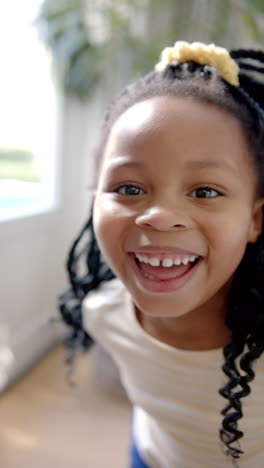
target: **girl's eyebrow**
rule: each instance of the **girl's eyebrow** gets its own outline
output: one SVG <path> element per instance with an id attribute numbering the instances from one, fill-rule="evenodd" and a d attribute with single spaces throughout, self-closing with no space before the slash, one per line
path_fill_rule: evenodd
<path id="1" fill-rule="evenodd" d="M 185 164 L 187 168 L 200 170 L 210 168 L 225 169 L 230 170 L 234 172 L 237 172 L 236 168 L 232 165 L 225 161 L 219 161 L 203 160 L 199 160 L 197 161 L 190 161 Z"/>
<path id="2" fill-rule="evenodd" d="M 200 170 L 204 169 L 211 168 L 230 170 L 236 173 L 236 168 L 232 165 L 227 162 L 223 161 L 200 160 L 196 161 L 190 161 L 186 162 L 185 167 L 189 169 Z M 124 167 L 140 168 L 144 167 L 144 163 L 140 161 L 134 161 L 127 159 L 124 157 L 116 157 L 110 161 L 108 165 L 107 164 L 108 169 L 116 169 Z"/>
<path id="3" fill-rule="evenodd" d="M 125 167 L 130 167 L 141 168 L 145 166 L 143 162 L 139 161 L 134 161 L 127 159 L 124 157 L 117 157 L 113 159 L 107 164 L 107 168 L 113 170 Z"/>

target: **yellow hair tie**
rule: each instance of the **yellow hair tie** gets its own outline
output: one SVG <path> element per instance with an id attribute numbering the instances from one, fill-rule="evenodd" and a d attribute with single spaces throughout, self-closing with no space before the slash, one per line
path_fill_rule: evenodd
<path id="1" fill-rule="evenodd" d="M 212 44 L 207 45 L 199 42 L 190 43 L 183 41 L 177 41 L 173 47 L 166 47 L 161 54 L 161 60 L 155 67 L 155 71 L 163 71 L 166 67 L 166 66 L 175 61 L 182 63 L 192 61 L 201 65 L 208 65 L 217 69 L 223 79 L 231 84 L 235 86 L 239 86 L 239 81 L 238 76 L 239 72 L 239 68 L 236 62 L 232 58 L 229 53 L 225 48 L 219 47 Z"/>

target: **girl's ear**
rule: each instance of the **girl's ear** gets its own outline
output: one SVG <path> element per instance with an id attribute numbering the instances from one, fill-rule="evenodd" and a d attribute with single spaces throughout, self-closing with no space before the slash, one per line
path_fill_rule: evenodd
<path id="1" fill-rule="evenodd" d="M 264 214 L 263 210 L 264 204 L 264 199 L 258 199 L 255 203 L 253 208 L 251 224 L 249 229 L 248 242 L 252 243 L 256 242 L 264 227 L 263 218 L 264 220 Z"/>

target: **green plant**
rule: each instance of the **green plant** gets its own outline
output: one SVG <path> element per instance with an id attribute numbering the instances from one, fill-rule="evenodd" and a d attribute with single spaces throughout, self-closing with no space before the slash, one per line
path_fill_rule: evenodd
<path id="1" fill-rule="evenodd" d="M 209 38 L 210 42 L 220 43 L 228 47 L 239 46 L 239 42 L 234 44 L 238 34 L 233 31 L 242 27 L 246 35 L 258 45 L 264 42 L 263 26 L 264 16 L 264 0 L 223 0 L 214 3 L 214 15 L 207 21 L 198 21 L 195 16 L 190 14 L 194 8 L 204 7 L 205 11 L 213 8 L 211 0 L 145 0 L 112 0 L 112 2 L 75 0 L 45 0 L 43 4 L 36 22 L 43 40 L 51 50 L 53 56 L 56 73 L 65 93 L 83 98 L 87 97 L 106 72 L 110 63 L 121 64 L 125 54 L 128 58 L 135 76 L 139 70 L 142 74 L 151 68 L 157 60 L 160 50 L 167 45 L 171 45 L 178 39 L 193 40 L 193 35 L 202 40 Z M 144 18 L 146 25 L 145 35 L 136 27 L 138 18 Z M 163 15 L 165 10 L 169 12 L 167 21 L 158 21 Z M 97 20 L 102 25 L 96 29 L 94 25 Z M 156 28 L 150 27 L 154 23 Z"/>
<path id="2" fill-rule="evenodd" d="M 40 182 L 40 177 L 38 172 L 34 164 L 34 154 L 30 151 L 25 149 L 17 148 L 0 147 L 0 179 L 13 179 L 25 181 L 36 182 Z"/>

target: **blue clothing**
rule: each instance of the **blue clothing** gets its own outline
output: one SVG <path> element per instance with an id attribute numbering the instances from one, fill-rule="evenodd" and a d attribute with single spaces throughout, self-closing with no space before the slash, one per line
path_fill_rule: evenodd
<path id="1" fill-rule="evenodd" d="M 145 464 L 141 458 L 141 457 L 135 444 L 133 443 L 131 447 L 130 456 L 131 456 L 130 463 L 130 467 L 128 468 L 151 468 Z"/>

